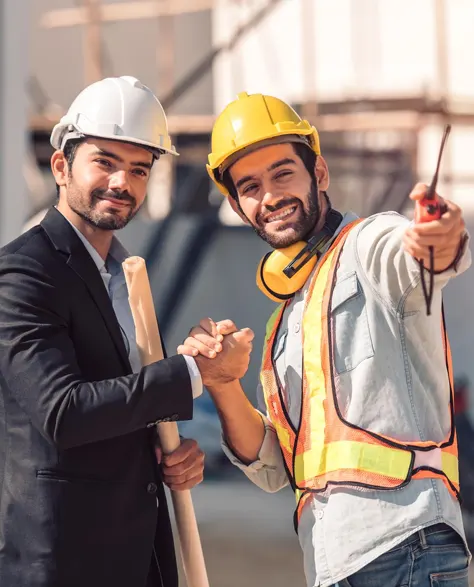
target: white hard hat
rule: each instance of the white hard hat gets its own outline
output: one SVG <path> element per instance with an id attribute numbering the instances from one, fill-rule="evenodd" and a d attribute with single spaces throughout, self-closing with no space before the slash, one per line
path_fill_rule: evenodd
<path id="1" fill-rule="evenodd" d="M 89 136 L 132 143 L 142 146 L 158 156 L 163 153 L 178 155 L 168 133 L 168 126 L 166 116 L 159 101 L 150 89 L 134 77 L 124 76 L 117 78 L 106 78 L 87 87 L 76 97 L 68 111 L 53 129 L 50 140 L 52 147 L 62 150 L 68 140 Z"/>

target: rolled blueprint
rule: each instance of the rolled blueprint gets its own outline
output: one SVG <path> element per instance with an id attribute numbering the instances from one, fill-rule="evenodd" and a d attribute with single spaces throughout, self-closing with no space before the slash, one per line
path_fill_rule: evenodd
<path id="1" fill-rule="evenodd" d="M 126 259 L 122 264 L 127 284 L 130 305 L 135 325 L 136 340 L 142 364 L 144 366 L 163 359 L 163 350 L 144 258 L 134 256 Z M 171 491 L 173 505 L 181 552 L 182 561 L 188 587 L 209 587 L 207 573 L 190 490 Z M 165 455 L 171 453 L 180 446 L 180 439 L 176 422 L 157 423 L 157 429 L 162 449 Z"/>

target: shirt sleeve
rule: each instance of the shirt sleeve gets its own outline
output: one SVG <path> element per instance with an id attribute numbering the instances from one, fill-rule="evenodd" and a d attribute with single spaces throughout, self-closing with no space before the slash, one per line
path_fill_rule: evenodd
<path id="1" fill-rule="evenodd" d="M 257 410 L 263 421 L 265 428 L 265 435 L 256 461 L 248 465 L 239 460 L 226 442 L 222 437 L 222 449 L 232 464 L 239 468 L 253 483 L 262 489 L 270 493 L 278 491 L 287 485 L 289 482 L 284 465 L 283 458 L 276 432 L 269 418 L 259 410 Z M 260 384 L 257 390 L 258 405 L 262 407 L 263 401 L 263 391 Z"/>
<path id="2" fill-rule="evenodd" d="M 356 229 L 355 252 L 357 265 L 373 290 L 383 302 L 398 310 L 409 296 L 411 309 L 415 310 L 423 307 L 425 303 L 421 283 L 421 269 L 418 261 L 405 251 L 403 247 L 403 236 L 411 221 L 395 212 L 388 212 L 374 215 L 361 223 Z M 456 266 L 434 275 L 434 291 L 439 295 L 441 290 L 449 281 L 453 277 L 464 272 L 471 265 L 471 255 L 469 247 L 469 236 L 467 235 L 462 244 L 462 253 Z M 425 269 L 425 277 L 429 281 L 429 272 Z"/>
<path id="3" fill-rule="evenodd" d="M 193 399 L 195 399 L 202 395 L 203 389 L 202 379 L 196 362 L 194 358 L 190 356 L 183 355 L 187 365 L 191 382 Z"/>

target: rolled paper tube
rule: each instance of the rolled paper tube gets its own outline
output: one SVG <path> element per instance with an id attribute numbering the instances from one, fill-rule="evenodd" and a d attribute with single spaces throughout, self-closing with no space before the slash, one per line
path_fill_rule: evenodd
<path id="1" fill-rule="evenodd" d="M 137 345 L 143 367 L 163 359 L 163 350 L 145 262 L 143 258 L 134 256 L 126 259 L 122 264 L 128 290 L 129 301 L 135 326 Z M 190 490 L 171 491 L 172 500 L 179 540 L 183 567 L 188 587 L 209 587 L 207 573 Z M 171 453 L 180 446 L 180 440 L 177 423 L 173 422 L 157 423 L 157 429 L 162 449 L 165 454 Z"/>

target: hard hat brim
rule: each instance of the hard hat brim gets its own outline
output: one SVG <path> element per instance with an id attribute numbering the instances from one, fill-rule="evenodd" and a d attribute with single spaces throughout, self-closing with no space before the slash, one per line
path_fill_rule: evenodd
<path id="1" fill-rule="evenodd" d="M 156 144 L 133 137 L 102 134 L 85 133 L 78 130 L 71 131 L 64 134 L 65 126 L 58 123 L 53 129 L 51 136 L 50 142 L 54 149 L 63 150 L 67 142 L 76 138 L 97 138 L 103 140 L 108 140 L 136 145 L 143 147 L 147 150 L 152 152 L 156 156 L 163 154 L 169 154 L 175 156 L 180 156 L 173 145 L 169 148 L 161 146 L 157 146 Z"/>

